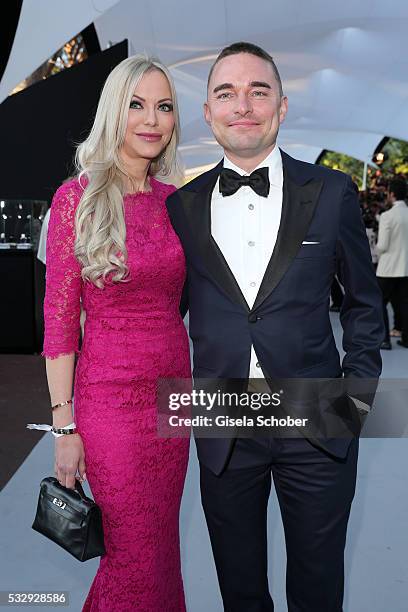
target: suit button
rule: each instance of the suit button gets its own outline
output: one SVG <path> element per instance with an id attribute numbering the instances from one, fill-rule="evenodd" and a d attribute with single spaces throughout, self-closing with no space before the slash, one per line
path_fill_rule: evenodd
<path id="1" fill-rule="evenodd" d="M 248 317 L 249 322 L 254 323 L 262 319 L 262 317 L 258 315 L 251 313 Z"/>

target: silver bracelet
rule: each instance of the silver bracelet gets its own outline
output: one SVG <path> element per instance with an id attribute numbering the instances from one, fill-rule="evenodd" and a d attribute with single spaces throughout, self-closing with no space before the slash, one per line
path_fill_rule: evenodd
<path id="1" fill-rule="evenodd" d="M 66 435 L 73 434 L 77 433 L 78 430 L 74 427 L 75 428 L 54 428 L 52 429 L 52 433 L 56 436 Z"/>

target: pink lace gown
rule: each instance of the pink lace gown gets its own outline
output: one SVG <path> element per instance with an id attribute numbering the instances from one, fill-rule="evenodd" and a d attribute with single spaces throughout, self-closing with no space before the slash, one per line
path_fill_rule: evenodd
<path id="1" fill-rule="evenodd" d="M 188 459 L 189 441 L 185 439 L 167 439 L 157 437 L 156 404 L 156 382 L 158 377 L 191 377 L 188 337 L 179 310 L 180 297 L 186 273 L 184 254 L 167 216 L 165 199 L 175 188 L 151 179 L 152 192 L 124 196 L 124 206 L 130 282 L 109 284 L 102 289 L 81 280 L 80 265 L 74 255 L 74 214 L 82 192 L 77 180 L 70 181 L 59 188 L 53 199 L 47 239 L 47 258 L 44 356 L 51 358 L 74 352 L 79 353 L 74 380 L 74 407 L 75 421 L 84 442 L 87 478 L 94 498 L 102 510 L 106 552 L 103 556 L 83 608 L 87 612 L 183 612 L 185 608 L 180 562 L 179 537 L 179 510 Z M 79 352 L 80 316 L 80 298 L 86 313 L 84 338 Z"/>

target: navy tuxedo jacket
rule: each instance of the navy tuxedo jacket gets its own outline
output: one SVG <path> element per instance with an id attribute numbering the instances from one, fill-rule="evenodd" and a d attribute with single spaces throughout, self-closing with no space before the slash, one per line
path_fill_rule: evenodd
<path id="1" fill-rule="evenodd" d="M 223 165 L 222 161 L 214 168 L 190 182 L 169 197 L 166 203 L 170 219 L 183 247 L 187 264 L 187 279 L 183 296 L 182 312 L 189 308 L 189 330 L 194 348 L 194 377 L 247 379 L 249 374 L 250 350 L 253 344 L 264 375 L 270 378 L 322 378 L 355 377 L 375 380 L 375 384 L 381 372 L 380 345 L 384 336 L 381 293 L 376 279 L 364 226 L 362 221 L 356 188 L 348 175 L 323 167 L 298 161 L 281 151 L 283 164 L 283 205 L 277 240 L 253 307 L 249 307 L 211 232 L 211 194 Z M 217 474 L 225 467 L 232 446 L 231 440 L 200 438 L 196 440 L 199 459 Z M 340 314 L 345 355 L 341 364 L 332 331 L 329 315 L 329 298 L 333 277 L 336 273 L 340 275 L 345 294 Z M 312 441 L 337 457 L 345 457 L 350 440 L 333 438 Z M 320 244 L 301 244 L 304 240 Z"/>

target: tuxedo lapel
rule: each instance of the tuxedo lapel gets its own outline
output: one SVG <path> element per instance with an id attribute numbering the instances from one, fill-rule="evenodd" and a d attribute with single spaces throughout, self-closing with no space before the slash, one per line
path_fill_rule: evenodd
<path id="1" fill-rule="evenodd" d="M 211 234 L 211 195 L 223 166 L 222 161 L 207 174 L 205 182 L 201 182 L 195 191 L 184 189 L 179 191 L 180 200 L 191 230 L 195 245 L 209 273 L 222 291 L 234 302 L 241 305 L 247 312 L 253 311 L 260 306 L 280 282 L 296 255 L 308 230 L 324 182 L 309 175 L 304 176 L 302 170 L 304 166 L 281 151 L 283 166 L 283 198 L 281 219 L 276 242 L 272 255 L 267 267 L 258 293 L 254 305 L 250 308 L 239 286 L 220 249 Z"/>
<path id="2" fill-rule="evenodd" d="M 283 172 L 283 197 L 281 219 L 275 246 L 266 270 L 252 310 L 258 308 L 276 287 L 286 272 L 297 253 L 308 230 L 323 185 L 323 181 L 311 177 L 301 178 L 301 165 L 297 162 L 282 152 Z M 295 178 L 296 166 L 298 166 L 300 175 Z"/>
<path id="3" fill-rule="evenodd" d="M 213 170 L 208 173 L 208 179 L 204 185 L 200 185 L 199 191 L 180 190 L 179 194 L 184 212 L 188 220 L 195 244 L 207 270 L 223 292 L 233 301 L 241 305 L 245 310 L 249 311 L 249 307 L 239 286 L 220 249 L 211 234 L 211 199 L 213 190 L 223 166 L 222 160 Z"/>

